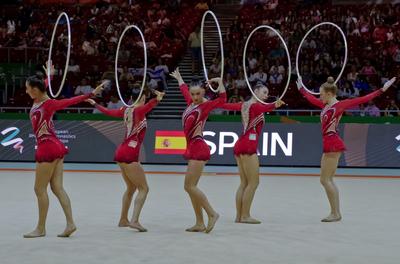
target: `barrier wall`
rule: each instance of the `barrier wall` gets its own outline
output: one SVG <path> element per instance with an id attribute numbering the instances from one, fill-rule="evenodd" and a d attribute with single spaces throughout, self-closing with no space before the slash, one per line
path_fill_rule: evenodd
<path id="1" fill-rule="evenodd" d="M 294 166 L 319 166 L 322 149 L 320 124 L 265 124 L 263 134 L 260 140 L 259 151 L 261 165 Z M 400 167 L 400 125 L 394 124 L 343 124 L 340 128 L 340 132 L 349 150 L 341 157 L 340 166 L 371 167 Z M 66 157 L 66 161 L 73 162 L 112 162 L 115 148 L 122 140 L 124 133 L 123 123 L 119 121 L 55 121 L 58 136 L 70 150 L 70 154 Z M 161 163 L 176 164 L 185 163 L 181 155 L 185 149 L 186 143 L 181 128 L 181 122 L 177 120 L 149 120 L 145 141 L 141 151 L 141 161 L 147 163 Z M 33 161 L 35 145 L 34 138 L 29 120 L 0 120 L 0 160 L 7 161 Z M 235 164 L 233 153 L 233 146 L 241 132 L 242 126 L 240 122 L 208 122 L 205 128 L 205 138 L 211 149 L 212 157 L 209 164 L 222 165 L 228 165 Z"/>

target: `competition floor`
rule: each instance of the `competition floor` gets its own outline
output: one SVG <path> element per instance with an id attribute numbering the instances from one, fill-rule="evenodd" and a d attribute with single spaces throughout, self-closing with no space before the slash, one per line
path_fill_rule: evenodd
<path id="1" fill-rule="evenodd" d="M 343 221 L 339 223 L 321 223 L 320 219 L 328 214 L 328 205 L 325 195 L 317 177 L 318 169 L 302 168 L 261 168 L 263 176 L 254 202 L 253 216 L 263 221 L 262 225 L 246 225 L 233 223 L 235 213 L 234 196 L 239 181 L 235 167 L 208 166 L 200 185 L 221 217 L 212 234 L 185 233 L 184 229 L 194 224 L 194 217 L 189 200 L 183 189 L 183 178 L 184 166 L 174 166 L 154 165 L 145 167 L 150 188 L 150 192 L 142 214 L 141 223 L 150 230 L 146 233 L 138 233 L 132 230 L 117 228 L 124 185 L 115 165 L 83 164 L 65 164 L 65 187 L 71 198 L 78 230 L 70 239 L 60 239 L 55 236 L 63 230 L 65 224 L 62 211 L 54 196 L 50 194 L 50 206 L 47 227 L 47 237 L 36 239 L 23 239 L 22 235 L 33 230 L 37 220 L 37 205 L 33 190 L 34 175 L 32 170 L 35 164 L 23 163 L 0 163 L 0 264 L 19 263 L 43 264 L 84 263 L 166 263 L 171 264 L 204 263 L 237 263 L 243 264 L 254 263 L 316 264 L 327 263 L 363 263 L 400 264 L 400 170 L 339 169 L 337 181 L 341 194 Z"/>

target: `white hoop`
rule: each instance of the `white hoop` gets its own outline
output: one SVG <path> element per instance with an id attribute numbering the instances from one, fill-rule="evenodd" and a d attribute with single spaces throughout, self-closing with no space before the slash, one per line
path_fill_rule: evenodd
<path id="1" fill-rule="evenodd" d="M 247 84 L 252 94 L 259 102 L 263 104 L 267 104 L 267 103 L 257 97 L 257 96 L 254 92 L 249 81 L 246 69 L 246 57 L 247 47 L 250 39 L 254 33 L 260 29 L 265 28 L 271 30 L 278 36 L 280 40 L 283 44 L 286 51 L 286 53 L 288 60 L 288 68 L 287 73 L 288 77 L 287 79 L 286 86 L 282 94 L 279 98 L 280 101 L 283 98 L 286 93 L 290 83 L 291 75 L 291 63 L 289 50 L 283 38 L 277 30 L 267 25 L 261 25 L 256 28 L 251 32 L 246 41 L 244 49 L 243 58 L 243 66 L 244 76 Z"/>
<path id="2" fill-rule="evenodd" d="M 64 12 L 62 12 L 57 19 L 54 27 L 50 44 L 48 59 L 47 66 L 47 76 L 48 84 L 50 95 L 54 98 L 58 97 L 60 94 L 62 90 L 66 77 L 68 70 L 70 56 L 71 44 L 71 32 L 70 23 L 68 15 Z M 62 16 L 65 16 L 68 32 L 68 43 L 67 56 L 64 70 L 63 77 L 58 91 L 55 95 L 53 92 L 51 84 L 51 59 L 53 44 L 56 32 L 57 27 L 60 20 Z"/>
<path id="3" fill-rule="evenodd" d="M 140 99 L 144 89 L 146 83 L 147 67 L 147 49 L 146 44 L 143 33 L 142 32 L 136 25 L 128 25 L 124 30 L 121 35 L 119 39 L 116 53 L 115 66 L 115 76 L 117 89 L 119 96 L 120 99 L 126 107 L 133 107 L 139 100 Z M 118 77 L 118 63 L 119 51 L 122 40 L 126 32 L 132 28 L 136 29 L 139 33 L 141 37 L 143 43 L 144 57 L 144 66 L 143 77 L 142 86 L 139 94 L 136 100 L 132 105 L 128 105 L 124 100 L 121 94 Z"/>
<path id="4" fill-rule="evenodd" d="M 343 66 L 339 74 L 334 83 L 336 84 L 341 77 L 345 69 L 347 62 L 348 53 L 348 49 L 346 37 L 343 31 L 337 24 L 330 22 L 322 22 L 312 27 L 306 34 L 301 41 L 297 51 L 296 58 L 296 70 L 298 78 L 302 78 L 299 69 L 299 57 L 301 49 L 305 40 L 310 33 L 315 29 L 320 26 L 326 25 L 330 25 L 338 29 L 338 30 L 341 34 L 343 38 L 345 47 L 345 55 L 343 63 Z M 303 82 L 303 87 L 310 93 L 315 95 L 319 95 L 321 93 L 317 92 L 314 92 L 308 89 Z"/>
<path id="5" fill-rule="evenodd" d="M 221 68 L 221 73 L 220 77 L 222 81 L 223 80 L 224 72 L 224 54 L 223 41 L 222 34 L 219 23 L 215 14 L 211 11 L 206 11 L 203 16 L 201 24 L 200 38 L 201 44 L 201 52 L 202 60 L 204 75 L 207 81 L 209 81 L 208 76 L 205 60 L 204 51 L 204 47 L 203 30 L 206 16 L 209 14 L 212 16 L 215 22 L 217 29 L 220 41 L 221 55 L 221 62 L 220 60 Z M 213 92 L 217 92 L 219 90 L 217 89 L 213 89 L 211 85 L 209 85 L 209 87 Z"/>

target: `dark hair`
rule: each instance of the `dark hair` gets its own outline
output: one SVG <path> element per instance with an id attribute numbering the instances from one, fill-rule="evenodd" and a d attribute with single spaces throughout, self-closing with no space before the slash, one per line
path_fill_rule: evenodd
<path id="1" fill-rule="evenodd" d="M 45 92 L 46 90 L 46 88 L 44 80 L 44 76 L 40 74 L 38 74 L 28 77 L 26 81 L 32 88 L 36 88 L 40 90 L 41 92 Z"/>

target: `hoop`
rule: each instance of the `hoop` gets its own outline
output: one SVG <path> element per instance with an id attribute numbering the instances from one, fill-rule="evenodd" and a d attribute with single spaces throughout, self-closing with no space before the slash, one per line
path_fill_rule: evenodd
<path id="1" fill-rule="evenodd" d="M 142 32 L 136 25 L 128 25 L 124 30 L 121 35 L 119 39 L 117 48 L 116 52 L 115 67 L 115 78 L 118 94 L 120 99 L 126 107 L 132 107 L 138 102 L 141 97 L 146 83 L 147 67 L 147 49 L 146 44 L 143 33 Z M 139 33 L 141 37 L 143 43 L 144 57 L 144 68 L 142 86 L 139 94 L 136 100 L 132 105 L 128 105 L 124 100 L 121 94 L 118 77 L 118 61 L 120 46 L 123 38 L 126 32 L 132 28 L 136 29 Z"/>
<path id="2" fill-rule="evenodd" d="M 290 57 L 289 50 L 283 38 L 277 30 L 267 25 L 261 25 L 256 28 L 251 32 L 246 41 L 244 49 L 243 58 L 243 66 L 244 76 L 249 89 L 254 97 L 261 103 L 263 104 L 267 104 L 267 103 L 260 99 L 256 95 L 251 87 L 248 77 L 246 69 L 246 57 L 247 47 L 250 39 L 254 33 L 260 29 L 265 28 L 271 30 L 277 35 L 284 46 L 288 60 L 288 71 L 287 69 L 288 76 L 285 89 L 284 90 L 282 94 L 279 98 L 280 101 L 283 98 L 286 93 L 290 83 L 291 75 L 290 76 L 291 70 L 291 62 Z"/>
<path id="3" fill-rule="evenodd" d="M 296 56 L 296 70 L 298 78 L 302 78 L 301 77 L 299 69 L 299 58 L 300 52 L 304 42 L 307 37 L 312 31 L 318 27 L 325 25 L 330 25 L 336 28 L 341 34 L 343 38 L 345 47 L 345 55 L 343 63 L 343 66 L 339 74 L 334 83 L 336 84 L 341 77 L 345 69 L 347 62 L 348 53 L 348 49 L 346 37 L 343 31 L 337 24 L 330 22 L 322 22 L 312 27 L 305 35 L 299 45 Z M 319 95 L 321 93 L 317 92 L 314 92 L 310 90 L 303 84 L 304 89 L 305 89 L 310 93 L 315 95 Z"/>
<path id="4" fill-rule="evenodd" d="M 205 20 L 206 16 L 209 14 L 212 16 L 215 22 L 217 29 L 218 32 L 221 51 L 221 62 L 220 60 L 221 68 L 221 73 L 220 77 L 222 81 L 224 74 L 224 56 L 223 41 L 222 34 L 218 20 L 215 14 L 211 11 L 206 11 L 203 16 L 201 24 L 200 38 L 201 44 L 201 54 L 203 67 L 204 75 L 207 81 L 209 81 L 206 65 L 205 61 L 204 50 L 204 43 L 203 32 Z M 211 85 L 209 85 L 209 87 L 212 91 L 216 93 L 219 89 L 213 89 Z"/>
<path id="5" fill-rule="evenodd" d="M 70 56 L 71 44 L 71 30 L 70 23 L 68 15 L 64 12 L 62 12 L 57 19 L 54 27 L 50 44 L 47 66 L 47 76 L 48 84 L 50 95 L 54 98 L 58 97 L 60 94 L 64 85 L 66 77 L 68 70 Z M 56 30 L 60 20 L 63 16 L 65 16 L 68 32 L 68 43 L 67 56 L 64 70 L 63 77 L 58 91 L 55 95 L 53 92 L 51 84 L 51 60 L 53 45 L 54 40 L 56 32 Z"/>

